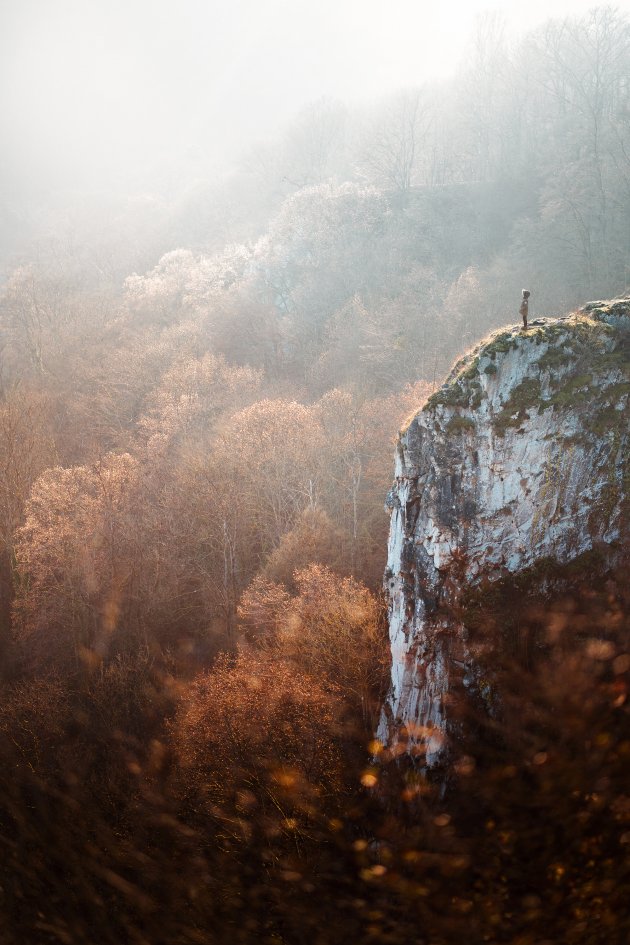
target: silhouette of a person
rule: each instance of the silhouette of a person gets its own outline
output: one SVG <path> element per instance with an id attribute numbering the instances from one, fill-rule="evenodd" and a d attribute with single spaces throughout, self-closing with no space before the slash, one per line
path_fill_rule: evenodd
<path id="1" fill-rule="evenodd" d="M 523 289 L 522 292 L 522 299 L 521 304 L 519 309 L 519 313 L 523 319 L 523 326 L 526 330 L 528 326 L 527 322 L 528 318 L 528 302 L 530 295 L 530 291 Z"/>

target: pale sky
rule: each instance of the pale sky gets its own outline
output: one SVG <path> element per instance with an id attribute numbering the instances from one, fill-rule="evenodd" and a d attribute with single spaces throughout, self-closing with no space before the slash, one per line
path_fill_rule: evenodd
<path id="1" fill-rule="evenodd" d="M 455 70 L 477 15 L 489 9 L 504 13 L 511 31 L 518 33 L 550 17 L 583 13 L 595 4 L 578 0 L 503 0 L 494 4 L 441 0 L 260 0 L 0 0 L 0 194 L 12 188 L 96 187 L 123 173 L 174 160 L 194 146 L 206 150 L 210 167 L 289 119 L 302 105 L 326 95 L 345 100 L 366 99 L 437 76 L 447 76 Z M 630 10 L 630 0 L 615 4 L 621 10 Z"/>

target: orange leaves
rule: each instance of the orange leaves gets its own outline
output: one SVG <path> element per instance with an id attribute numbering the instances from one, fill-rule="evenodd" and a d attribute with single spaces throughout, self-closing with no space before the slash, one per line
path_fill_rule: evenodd
<path id="1" fill-rule="evenodd" d="M 278 545 L 270 554 L 262 571 L 263 577 L 282 583 L 292 590 L 295 590 L 294 572 L 315 563 L 325 565 L 331 568 L 338 574 L 345 574 L 350 570 L 349 551 L 349 535 L 336 525 L 325 511 L 315 508 L 307 508 L 302 513 L 291 530 L 283 535 Z"/>
<path id="2" fill-rule="evenodd" d="M 265 399 L 255 403 L 236 414 L 227 426 L 226 431 L 234 440 L 236 449 L 246 451 L 252 448 L 251 439 L 255 440 L 257 462 L 267 464 L 273 462 L 279 452 L 283 461 L 294 460 L 306 444 L 314 451 L 323 439 L 323 432 L 320 427 L 314 410 L 310 407 L 295 401 Z"/>
<path id="3" fill-rule="evenodd" d="M 153 394 L 151 407 L 148 415 L 140 425 L 153 440 L 150 445 L 161 452 L 167 447 L 197 446 L 202 445 L 209 450 L 217 422 L 251 400 L 261 383 L 261 373 L 248 367 L 229 366 L 222 357 L 207 353 L 202 358 L 179 361 L 168 370 L 160 386 Z"/>
<path id="4" fill-rule="evenodd" d="M 238 610 L 238 614 L 241 626 L 250 637 L 258 639 L 278 632 L 285 618 L 289 603 L 291 599 L 289 594 L 283 586 L 258 576 L 252 582 L 242 595 Z"/>
<path id="5" fill-rule="evenodd" d="M 322 684 L 281 659 L 242 653 L 234 660 L 220 658 L 211 671 L 190 686 L 171 729 L 172 743 L 183 770 L 183 783 L 214 804 L 230 804 L 245 791 L 249 793 L 248 808 L 280 804 L 283 809 L 299 805 L 312 790 L 331 791 L 339 780 L 341 760 L 331 735 L 336 723 L 335 695 L 332 686 Z"/>
<path id="6" fill-rule="evenodd" d="M 329 619 L 344 620 L 347 625 L 362 625 L 372 633 L 379 617 L 379 605 L 376 599 L 364 585 L 352 578 L 340 578 L 327 568 L 317 565 L 313 565 L 295 574 L 298 594 L 297 599 L 297 610 L 302 624 L 320 623 Z"/>
<path id="7" fill-rule="evenodd" d="M 286 628 L 281 643 L 297 652 L 299 662 L 311 672 L 328 677 L 343 687 L 348 702 L 358 708 L 367 723 L 380 697 L 389 661 L 385 626 L 380 602 L 366 587 L 352 578 L 340 578 L 328 569 L 317 565 L 313 565 L 295 575 L 298 592 L 292 611 L 293 619 Z"/>
<path id="8" fill-rule="evenodd" d="M 46 470 L 35 483 L 26 508 L 26 522 L 16 535 L 16 555 L 20 577 L 15 614 L 19 638 L 29 638 L 30 658 L 37 660 L 67 660 L 77 656 L 81 647 L 95 642 L 95 636 L 103 635 L 102 646 L 113 631 L 112 619 L 118 611 L 118 598 L 133 566 L 129 546 L 133 533 L 132 508 L 136 509 L 137 463 L 127 454 L 110 454 L 93 467 L 53 468 Z"/>
<path id="9" fill-rule="evenodd" d="M 325 472 L 322 455 L 325 444 L 322 430 L 313 408 L 294 402 L 279 400 L 263 400 L 255 403 L 236 414 L 227 422 L 222 432 L 219 447 L 225 458 L 227 476 L 231 476 L 238 484 L 241 495 L 252 502 L 251 513 L 262 543 L 276 544 L 293 523 L 304 507 L 317 499 L 321 479 Z"/>
<path id="10" fill-rule="evenodd" d="M 24 505 L 33 482 L 41 472 L 53 460 L 54 448 L 50 431 L 50 405 L 46 397 L 32 390 L 16 387 L 5 393 L 0 403 L 0 550 L 11 551 L 14 532 L 20 523 Z"/>
<path id="11" fill-rule="evenodd" d="M 365 586 L 351 578 L 342 578 L 324 566 L 313 564 L 294 574 L 295 595 L 290 598 L 283 587 L 259 578 L 245 592 L 239 613 L 245 624 L 250 639 L 262 639 L 273 653 L 319 679 L 327 679 L 340 686 L 347 702 L 367 720 L 378 699 L 388 663 L 386 637 L 380 603 Z"/>

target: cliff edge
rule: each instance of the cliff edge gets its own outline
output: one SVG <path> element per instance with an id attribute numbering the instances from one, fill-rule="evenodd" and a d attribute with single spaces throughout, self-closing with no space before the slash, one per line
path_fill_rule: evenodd
<path id="1" fill-rule="evenodd" d="M 466 665 L 465 639 L 439 617 L 446 599 L 485 576 L 494 579 L 529 567 L 546 557 L 565 564 L 592 548 L 614 548 L 626 541 L 630 490 L 629 423 L 630 373 L 630 299 L 592 303 L 565 318 L 535 318 L 527 331 L 512 326 L 493 333 L 456 364 L 448 379 L 401 431 L 396 452 L 395 480 L 389 499 L 391 522 L 385 585 L 388 593 L 392 668 L 391 690 L 380 721 L 379 739 L 391 745 L 402 726 L 430 763 L 441 751 L 447 716 L 449 680 Z"/>

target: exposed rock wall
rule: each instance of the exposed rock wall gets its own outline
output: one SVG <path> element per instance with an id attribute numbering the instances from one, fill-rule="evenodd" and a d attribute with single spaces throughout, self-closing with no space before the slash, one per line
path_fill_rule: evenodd
<path id="1" fill-rule="evenodd" d="M 495 576 L 518 571 L 549 555 L 563 563 L 592 548 L 621 541 L 627 524 L 630 464 L 628 450 L 630 379 L 630 300 L 591 304 L 576 314 L 559 319 L 536 319 L 527 332 L 517 328 L 500 329 L 457 364 L 444 386 L 434 394 L 399 435 L 394 484 L 390 497 L 391 519 L 386 587 L 389 594 L 392 682 L 378 737 L 391 743 L 402 723 L 432 761 L 441 748 L 450 684 L 465 665 L 465 640 L 439 616 L 445 596 L 457 594 L 462 582 L 476 582 L 484 574 Z"/>

